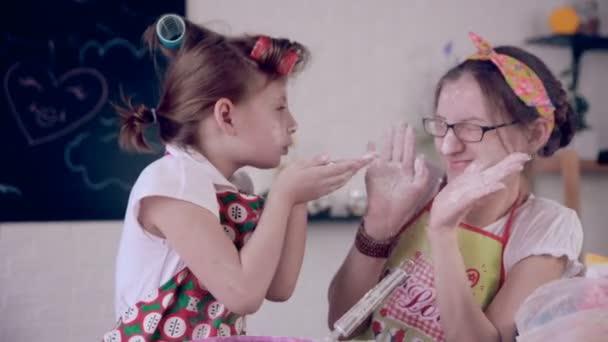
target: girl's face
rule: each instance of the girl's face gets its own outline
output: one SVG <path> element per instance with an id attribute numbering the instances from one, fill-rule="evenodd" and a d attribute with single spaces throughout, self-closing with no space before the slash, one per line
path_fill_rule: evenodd
<path id="1" fill-rule="evenodd" d="M 527 152 L 529 146 L 519 124 L 515 124 L 487 131 L 483 135 L 482 140 L 478 142 L 468 142 L 456 134 L 453 128 L 448 130 L 444 137 L 434 137 L 435 146 L 446 168 L 448 181 L 460 175 L 471 162 L 479 162 L 485 165 L 493 165 L 504 158 L 509 154 L 516 151 Z M 459 135 L 466 136 L 476 128 L 472 125 L 485 126 L 493 126 L 512 123 L 512 120 L 508 120 L 489 104 L 475 78 L 469 74 L 464 74 L 458 79 L 446 82 L 442 88 L 438 101 L 435 119 L 443 120 L 448 124 L 466 123 L 474 124 L 460 129 Z"/>
<path id="2" fill-rule="evenodd" d="M 268 82 L 263 88 L 252 95 L 248 99 L 238 106 L 240 111 L 244 114 L 238 122 L 238 129 L 243 150 L 244 164 L 259 168 L 273 168 L 279 165 L 281 156 L 287 154 L 288 149 L 293 142 L 292 137 L 297 128 L 297 124 L 288 106 L 287 93 L 287 80 L 281 79 Z"/>

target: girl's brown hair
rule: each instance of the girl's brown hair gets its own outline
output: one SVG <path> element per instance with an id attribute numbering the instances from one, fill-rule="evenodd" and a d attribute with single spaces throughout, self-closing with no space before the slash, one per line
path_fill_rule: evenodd
<path id="1" fill-rule="evenodd" d="M 535 107 L 530 107 L 520 100 L 508 84 L 498 68 L 491 61 L 471 60 L 466 60 L 450 70 L 440 79 L 435 92 L 435 109 L 443 86 L 446 82 L 456 80 L 466 73 L 472 75 L 479 85 L 488 102 L 502 113 L 508 115 L 515 121 L 522 124 L 532 122 L 540 116 Z M 550 156 L 558 149 L 569 144 L 575 133 L 576 114 L 569 103 L 567 95 L 559 81 L 539 58 L 519 48 L 510 46 L 495 47 L 497 53 L 510 56 L 520 61 L 532 69 L 542 81 L 550 99 L 555 106 L 555 126 L 547 142 L 538 153 L 542 156 Z"/>
<path id="2" fill-rule="evenodd" d="M 133 105 L 130 99 L 123 96 L 123 104 L 115 107 L 121 118 L 119 141 L 122 148 L 139 151 L 152 151 L 144 136 L 145 126 L 156 121 L 159 126 L 160 142 L 176 144 L 182 146 L 193 146 L 197 144 L 197 134 L 198 123 L 211 111 L 217 100 L 227 98 L 235 103 L 244 100 L 250 93 L 254 77 L 259 74 L 265 76 L 270 80 L 286 77 L 302 70 L 311 56 L 306 48 L 299 43 L 281 38 L 270 38 L 270 47 L 261 57 L 253 59 L 250 54 L 260 35 L 245 35 L 229 37 L 213 31 L 203 26 L 194 24 L 184 18 L 186 26 L 183 41 L 178 49 L 172 50 L 163 46 L 156 35 L 156 23 L 148 27 L 143 35 L 143 40 L 153 57 L 159 50 L 165 58 L 167 63 L 161 79 L 161 93 L 158 104 L 154 109 L 142 104 Z M 290 75 L 281 75 L 279 67 L 283 59 L 289 53 L 296 53 L 298 57 Z"/>

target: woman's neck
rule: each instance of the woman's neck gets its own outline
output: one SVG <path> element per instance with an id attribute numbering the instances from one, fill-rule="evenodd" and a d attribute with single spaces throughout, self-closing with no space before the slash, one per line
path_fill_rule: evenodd
<path id="1" fill-rule="evenodd" d="M 485 227 L 495 222 L 500 218 L 509 213 L 513 206 L 520 202 L 525 198 L 529 192 L 527 184 L 523 177 L 519 175 L 518 176 L 505 181 L 506 189 L 487 196 L 487 197 L 473 208 L 465 217 L 464 222 L 475 227 Z"/>

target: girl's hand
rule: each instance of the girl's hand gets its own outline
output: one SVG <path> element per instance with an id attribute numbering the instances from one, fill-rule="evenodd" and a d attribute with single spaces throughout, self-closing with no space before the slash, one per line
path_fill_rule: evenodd
<path id="1" fill-rule="evenodd" d="M 352 177 L 357 171 L 366 166 L 373 160 L 373 155 L 368 154 L 360 158 L 354 159 L 348 159 L 335 162 L 331 162 L 327 156 L 321 156 L 308 160 L 297 161 L 285 168 L 279 175 L 273 187 L 273 191 L 278 194 L 287 201 L 294 205 L 317 199 L 326 195 L 344 186 Z"/>

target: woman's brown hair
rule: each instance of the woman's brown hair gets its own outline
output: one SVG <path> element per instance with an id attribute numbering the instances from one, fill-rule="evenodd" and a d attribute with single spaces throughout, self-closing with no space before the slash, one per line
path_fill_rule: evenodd
<path id="1" fill-rule="evenodd" d="M 443 86 L 446 82 L 455 80 L 468 73 L 476 80 L 489 103 L 494 106 L 517 122 L 523 124 L 531 122 L 538 118 L 539 114 L 535 107 L 530 107 L 520 100 L 508 84 L 498 68 L 491 61 L 471 60 L 466 60 L 448 71 L 440 80 L 435 91 L 435 109 Z M 510 56 L 520 61 L 532 69 L 542 81 L 550 99 L 556 108 L 554 113 L 555 117 L 555 126 L 547 142 L 538 153 L 542 156 L 551 156 L 556 150 L 569 144 L 575 133 L 576 114 L 569 103 L 567 95 L 560 82 L 539 58 L 519 48 L 510 46 L 495 47 L 497 53 Z"/>
<path id="2" fill-rule="evenodd" d="M 114 105 L 121 118 L 119 141 L 122 148 L 139 151 L 152 151 L 144 136 L 145 127 L 157 121 L 161 143 L 185 146 L 197 145 L 197 130 L 199 122 L 210 113 L 217 100 L 224 97 L 235 103 L 243 100 L 250 94 L 252 81 L 256 75 L 262 75 L 271 80 L 289 76 L 298 72 L 305 66 L 310 56 L 307 48 L 299 43 L 281 38 L 270 38 L 270 46 L 261 57 L 253 59 L 250 54 L 260 36 L 256 35 L 226 36 L 184 19 L 185 23 L 185 34 L 180 47 L 174 51 L 163 46 L 156 35 L 156 24 L 149 26 L 143 35 L 143 40 L 153 57 L 160 51 L 167 62 L 161 78 L 161 92 L 158 105 L 152 108 L 142 104 L 134 105 L 129 98 L 123 96 L 123 105 Z M 291 72 L 285 76 L 280 69 L 281 63 L 286 56 L 293 53 L 297 54 L 297 60 Z"/>

